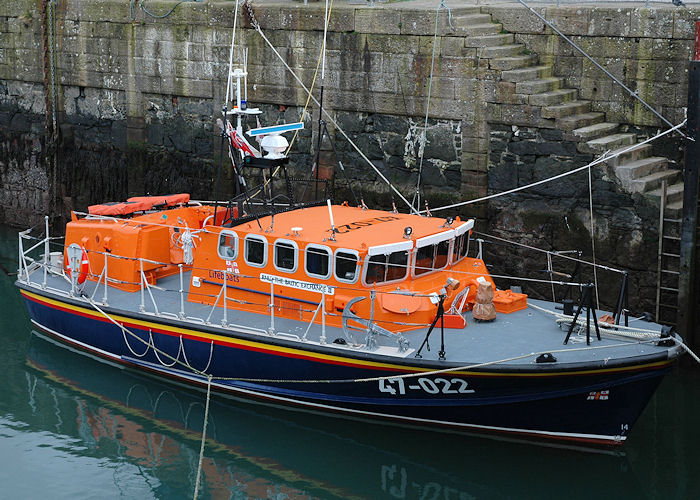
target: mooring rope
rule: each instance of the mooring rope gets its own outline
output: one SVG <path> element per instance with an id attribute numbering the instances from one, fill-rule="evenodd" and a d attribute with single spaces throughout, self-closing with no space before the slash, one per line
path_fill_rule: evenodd
<path id="1" fill-rule="evenodd" d="M 199 488 L 201 477 L 202 465 L 206 439 L 206 435 L 210 402 L 211 389 L 212 375 L 207 375 L 207 385 L 206 400 L 204 418 L 198 463 L 195 487 L 193 499 L 196 500 L 198 496 Z"/>

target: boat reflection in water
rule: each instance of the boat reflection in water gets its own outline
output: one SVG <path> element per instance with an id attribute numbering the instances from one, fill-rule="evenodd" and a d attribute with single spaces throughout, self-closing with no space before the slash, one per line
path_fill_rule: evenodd
<path id="1" fill-rule="evenodd" d="M 624 453 L 547 447 L 387 425 L 350 421 L 329 416 L 270 408 L 261 404 L 228 399 L 214 395 L 211 402 L 202 474 L 204 496 L 214 498 L 419 498 L 447 499 L 542 497 L 554 491 L 574 491 L 573 497 L 588 498 L 600 491 L 600 481 L 589 479 L 617 476 L 605 489 L 607 495 L 625 497 L 644 495 L 628 466 Z M 144 476 L 153 477 L 152 492 L 160 498 L 191 497 L 196 477 L 204 411 L 204 394 L 172 386 L 127 370 L 112 367 L 72 352 L 35 332 L 27 356 L 30 395 L 37 406 L 43 406 L 43 421 L 55 415 L 57 432 L 79 438 L 90 452 L 137 465 Z M 54 423 L 42 422 L 46 429 Z"/>

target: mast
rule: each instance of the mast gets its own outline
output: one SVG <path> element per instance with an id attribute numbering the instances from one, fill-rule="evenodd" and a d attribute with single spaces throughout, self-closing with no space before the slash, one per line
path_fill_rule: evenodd
<path id="1" fill-rule="evenodd" d="M 325 78 L 326 43 L 327 39 L 327 30 L 329 22 L 328 13 L 328 0 L 325 1 L 324 28 L 322 47 L 321 80 L 319 103 L 318 137 L 316 156 L 314 164 L 316 181 L 314 198 L 318 198 L 319 167 L 320 165 L 320 153 L 322 144 L 323 134 L 325 130 L 325 124 L 323 118 L 323 101 Z"/>

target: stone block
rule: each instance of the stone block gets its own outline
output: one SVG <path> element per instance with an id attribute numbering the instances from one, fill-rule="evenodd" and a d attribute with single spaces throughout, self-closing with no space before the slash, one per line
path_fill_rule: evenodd
<path id="1" fill-rule="evenodd" d="M 587 79 L 582 81 L 582 85 L 579 89 L 579 98 L 582 99 L 594 101 L 610 101 L 612 94 L 612 88 L 615 84 L 609 79 Z"/>
<path id="2" fill-rule="evenodd" d="M 631 23 L 629 32 L 629 36 L 634 37 L 665 38 L 672 38 L 674 25 L 674 11 L 672 10 L 653 8 L 638 8 L 631 11 Z"/>
<path id="3" fill-rule="evenodd" d="M 299 30 L 289 32 L 289 42 L 283 46 L 287 46 L 297 48 L 308 49 L 320 53 L 323 39 L 323 32 L 317 31 L 297 31 Z M 340 50 L 343 46 L 337 47 L 326 47 L 330 50 Z"/>
<path id="4" fill-rule="evenodd" d="M 166 41 L 168 40 L 160 40 L 156 42 L 155 51 L 150 55 L 155 58 L 159 58 L 171 60 L 187 60 L 187 52 L 185 43 Z"/>
<path id="5" fill-rule="evenodd" d="M 454 86 L 454 99 L 469 100 L 476 103 L 481 96 L 479 92 L 480 88 L 479 81 L 474 78 L 456 78 L 453 80 Z"/>
<path id="6" fill-rule="evenodd" d="M 400 30 L 401 34 L 434 36 L 435 32 L 435 21 L 436 15 L 435 11 L 426 12 L 421 10 L 402 10 L 400 20 Z M 454 32 L 449 23 L 447 10 L 441 10 L 438 15 L 438 21 L 437 32 L 438 36 L 450 34 Z"/>
<path id="7" fill-rule="evenodd" d="M 444 36 L 440 41 L 440 48 L 439 53 L 441 56 L 445 56 L 460 57 L 464 55 L 465 46 L 464 45 L 464 38 L 462 37 Z"/>
<path id="8" fill-rule="evenodd" d="M 415 56 L 410 54 L 378 53 L 376 54 L 381 54 L 381 72 L 386 73 L 395 73 L 406 76 L 414 75 L 416 71 L 416 63 Z"/>
<path id="9" fill-rule="evenodd" d="M 172 94 L 180 96 L 196 97 L 211 98 L 213 95 L 212 84 L 212 80 L 200 80 L 189 78 L 180 78 L 176 77 L 171 80 L 172 84 Z"/>
<path id="10" fill-rule="evenodd" d="M 462 152 L 461 157 L 461 165 L 462 171 L 484 172 L 488 172 L 488 154 L 486 153 Z"/>
<path id="11" fill-rule="evenodd" d="M 692 55 L 693 41 L 689 40 L 678 40 L 654 39 L 652 46 L 652 55 L 653 59 L 665 61 L 675 60 L 684 61 L 689 61 Z"/>
<path id="12" fill-rule="evenodd" d="M 418 37 L 414 36 L 404 36 L 373 34 L 368 34 L 366 38 L 368 47 L 370 51 L 387 53 L 410 54 L 414 54 L 418 53 Z"/>
<path id="13" fill-rule="evenodd" d="M 524 94 L 520 94 L 516 93 L 516 84 L 512 82 L 486 80 L 483 85 L 483 97 L 484 101 L 497 103 L 520 104 L 526 104 L 528 101 L 528 96 Z"/>
<path id="14" fill-rule="evenodd" d="M 695 26 L 696 20 L 700 17 L 697 9 L 674 9 L 673 13 L 674 15 L 673 38 L 676 39 L 683 39 L 694 40 L 695 34 Z"/>
<path id="15" fill-rule="evenodd" d="M 129 15 L 129 4 L 118 0 L 102 0 L 99 2 L 67 2 L 65 6 L 65 19 L 95 22 L 109 22 L 120 19 L 128 19 Z M 163 7 L 167 5 L 172 8 L 170 2 L 156 1 L 149 2 L 148 7 L 155 10 L 159 7 Z"/>
<path id="16" fill-rule="evenodd" d="M 550 7 L 546 9 L 547 18 L 556 28 L 566 35 L 587 35 L 590 21 L 589 14 L 590 10 L 576 6 L 562 6 L 560 7 Z M 547 32 L 554 33 L 551 29 L 547 28 Z"/>
<path id="17" fill-rule="evenodd" d="M 418 53 L 432 55 L 435 38 L 432 36 L 418 36 L 418 45 L 419 43 Z M 437 37 L 436 55 L 440 53 L 441 37 Z"/>
<path id="18" fill-rule="evenodd" d="M 613 37 L 628 36 L 630 31 L 631 21 L 631 10 L 626 8 L 596 8 L 590 9 L 590 16 L 588 34 L 590 36 L 608 36 Z"/>
<path id="19" fill-rule="evenodd" d="M 355 9 L 354 24 L 354 30 L 360 33 L 372 33 L 388 35 L 394 34 L 397 35 L 402 33 L 402 12 L 398 10 L 381 10 L 374 8 L 359 8 Z"/>
<path id="20" fill-rule="evenodd" d="M 35 3 L 31 0 L 15 0 L 17 1 L 4 2 L 2 8 L 2 15 L 11 18 L 16 18 L 21 16 L 27 12 L 33 12 L 37 7 Z"/>
<path id="21" fill-rule="evenodd" d="M 595 61 L 604 68 L 616 78 L 619 80 L 624 81 L 626 74 L 626 60 L 623 55 L 622 57 L 615 57 L 599 59 Z M 587 58 L 582 58 L 582 69 L 581 76 L 585 79 L 593 79 L 605 76 L 605 73 L 596 66 Z"/>
<path id="22" fill-rule="evenodd" d="M 501 23 L 506 31 L 516 33 L 540 33 L 544 32 L 545 24 L 535 16 L 528 13 L 520 5 L 516 6 L 484 5 L 481 10 L 492 15 L 493 21 Z M 536 7 L 533 9 L 545 17 L 546 9 L 543 7 Z"/>
<path id="23" fill-rule="evenodd" d="M 82 22 L 76 24 L 82 28 L 83 25 L 92 27 L 90 36 L 110 38 L 114 39 L 124 37 L 127 26 L 129 27 L 133 27 L 133 25 L 119 22 L 116 20 L 111 21 L 90 23 Z"/>
<path id="24" fill-rule="evenodd" d="M 487 154 L 489 149 L 489 142 L 488 138 L 472 137 L 462 137 L 462 156 L 466 153 L 472 153 Z"/>
<path id="25" fill-rule="evenodd" d="M 475 74 L 475 68 L 476 62 L 473 57 L 441 57 L 436 60 L 435 73 L 443 77 L 466 78 L 472 78 Z M 422 59 L 426 64 L 429 75 L 430 63 L 430 58 Z"/>
<path id="26" fill-rule="evenodd" d="M 190 61 L 203 61 L 205 57 L 205 45 L 200 43 L 191 43 L 185 43 L 186 51 L 186 58 Z"/>
<path id="27" fill-rule="evenodd" d="M 291 30 L 306 30 L 323 31 L 324 27 L 324 8 L 320 7 L 299 5 L 286 5 L 280 9 L 280 29 Z M 280 8 L 278 5 L 270 8 Z"/>
<path id="28" fill-rule="evenodd" d="M 553 62 L 553 66 L 556 68 L 557 74 L 565 76 L 569 83 L 571 77 L 578 77 L 582 76 L 584 57 L 564 56 L 557 56 Z"/>

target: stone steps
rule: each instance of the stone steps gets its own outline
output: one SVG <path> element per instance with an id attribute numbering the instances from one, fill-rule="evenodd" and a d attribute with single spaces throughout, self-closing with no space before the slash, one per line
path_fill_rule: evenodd
<path id="1" fill-rule="evenodd" d="M 666 171 L 656 172 L 640 178 L 632 180 L 630 188 L 630 191 L 639 193 L 648 192 L 660 187 L 662 180 L 666 180 L 668 184 L 673 185 L 680 177 L 680 171 L 676 170 L 664 170 Z"/>
<path id="2" fill-rule="evenodd" d="M 514 39 L 501 32 L 502 25 L 491 22 L 490 16 L 480 17 L 473 15 L 460 16 L 459 25 L 468 31 L 470 22 L 472 29 L 465 41 L 465 47 L 477 47 L 477 56 L 489 59 L 489 69 L 501 71 L 501 80 L 515 84 L 515 94 L 525 100 L 529 106 L 539 107 L 540 117 L 546 121 L 554 119 L 552 126 L 565 132 L 564 139 L 578 142 L 578 151 L 585 153 L 592 153 L 597 156 L 610 151 L 614 154 L 638 142 L 635 134 L 618 132 L 620 124 L 605 121 L 606 113 L 591 111 L 591 101 L 579 100 L 579 89 L 565 89 L 565 79 L 554 76 L 553 64 L 537 65 L 538 57 L 528 51 L 523 44 L 513 43 Z M 661 196 L 660 184 L 664 179 L 668 183 L 666 212 L 680 215 L 682 211 L 683 184 L 680 171 L 669 169 L 668 158 L 651 156 L 652 148 L 647 144 L 626 152 L 606 162 L 612 169 L 624 189 L 657 197 Z"/>
<path id="3" fill-rule="evenodd" d="M 514 46 L 514 34 L 493 34 L 491 35 L 470 36 L 465 38 L 465 47 L 470 48 L 481 48 L 488 47 L 507 46 L 509 45 Z M 521 48 L 525 48 L 522 45 Z"/>
<path id="4" fill-rule="evenodd" d="M 636 135 L 629 133 L 619 133 L 598 138 L 585 142 L 580 143 L 578 147 L 579 151 L 587 153 L 601 154 L 609 150 L 617 149 L 624 146 L 630 146 L 636 142 Z"/>
<path id="5" fill-rule="evenodd" d="M 526 94 L 531 95 L 560 89 L 564 84 L 564 79 L 557 77 L 545 77 L 547 78 L 542 78 L 526 81 L 516 83 L 516 88 L 515 92 L 518 94 Z"/>
<path id="6" fill-rule="evenodd" d="M 468 37 L 486 35 L 500 34 L 502 32 L 503 28 L 502 24 L 489 22 L 489 23 L 469 25 L 463 27 L 457 28 L 462 32 L 466 32 Z M 453 26 L 458 27 L 454 25 L 454 19 L 453 22 Z"/>
<path id="7" fill-rule="evenodd" d="M 590 108 L 590 101 L 575 100 L 559 104 L 543 107 L 541 111 L 541 116 L 544 118 L 553 118 L 557 119 L 576 114 L 589 112 Z"/>
<path id="8" fill-rule="evenodd" d="M 537 56 L 530 54 L 520 54 L 520 55 L 500 57 L 494 57 L 489 62 L 490 69 L 501 70 L 509 70 L 527 67 L 533 65 L 537 60 Z"/>
<path id="9" fill-rule="evenodd" d="M 667 170 L 668 164 L 668 159 L 663 157 L 648 157 L 630 161 L 615 167 L 614 170 L 618 178 L 625 184 L 652 174 Z"/>
<path id="10" fill-rule="evenodd" d="M 517 83 L 551 77 L 553 72 L 553 67 L 550 65 L 541 65 L 537 66 L 527 67 L 503 71 L 501 75 L 501 79 L 508 82 Z"/>
<path id="11" fill-rule="evenodd" d="M 684 186 L 684 182 L 680 182 L 667 186 L 667 209 L 672 208 L 672 205 L 678 204 L 678 208 L 682 210 L 682 205 Z M 649 195 L 655 196 L 660 198 L 662 195 L 661 188 L 659 188 L 648 192 Z"/>
<path id="12" fill-rule="evenodd" d="M 679 219 L 682 217 L 683 207 L 682 194 L 680 201 L 675 201 L 671 203 L 667 203 L 665 213 L 666 218 Z"/>
<path id="13" fill-rule="evenodd" d="M 644 144 L 633 149 L 620 154 L 620 155 L 610 159 L 605 162 L 614 167 L 641 159 L 650 157 L 652 150 L 651 144 Z M 629 149 L 629 146 L 625 146 L 611 151 L 610 154 L 613 155 L 625 150 Z"/>
<path id="14" fill-rule="evenodd" d="M 588 141 L 611 134 L 617 131 L 619 124 L 607 122 L 602 122 L 575 129 L 572 131 L 572 135 L 580 140 Z"/>
<path id="15" fill-rule="evenodd" d="M 490 14 L 484 14 L 473 12 L 475 13 L 467 13 L 456 15 L 452 17 L 452 26 L 457 29 L 467 28 L 471 26 L 488 24 L 493 22 Z"/>
<path id="16" fill-rule="evenodd" d="M 560 129 L 566 131 L 572 131 L 584 127 L 597 124 L 603 122 L 606 114 L 598 112 L 586 112 L 578 114 L 563 117 L 555 119 L 555 126 Z M 589 108 L 591 103 L 587 103 Z"/>
<path id="17" fill-rule="evenodd" d="M 578 96 L 578 90 L 574 89 L 559 89 L 532 95 L 528 96 L 528 104 L 536 106 L 549 106 L 566 102 L 570 102 L 576 100 Z"/>
<path id="18" fill-rule="evenodd" d="M 509 45 L 488 46 L 479 48 L 477 52 L 478 57 L 485 58 L 510 57 L 521 55 L 526 48 L 521 44 L 507 44 Z"/>

